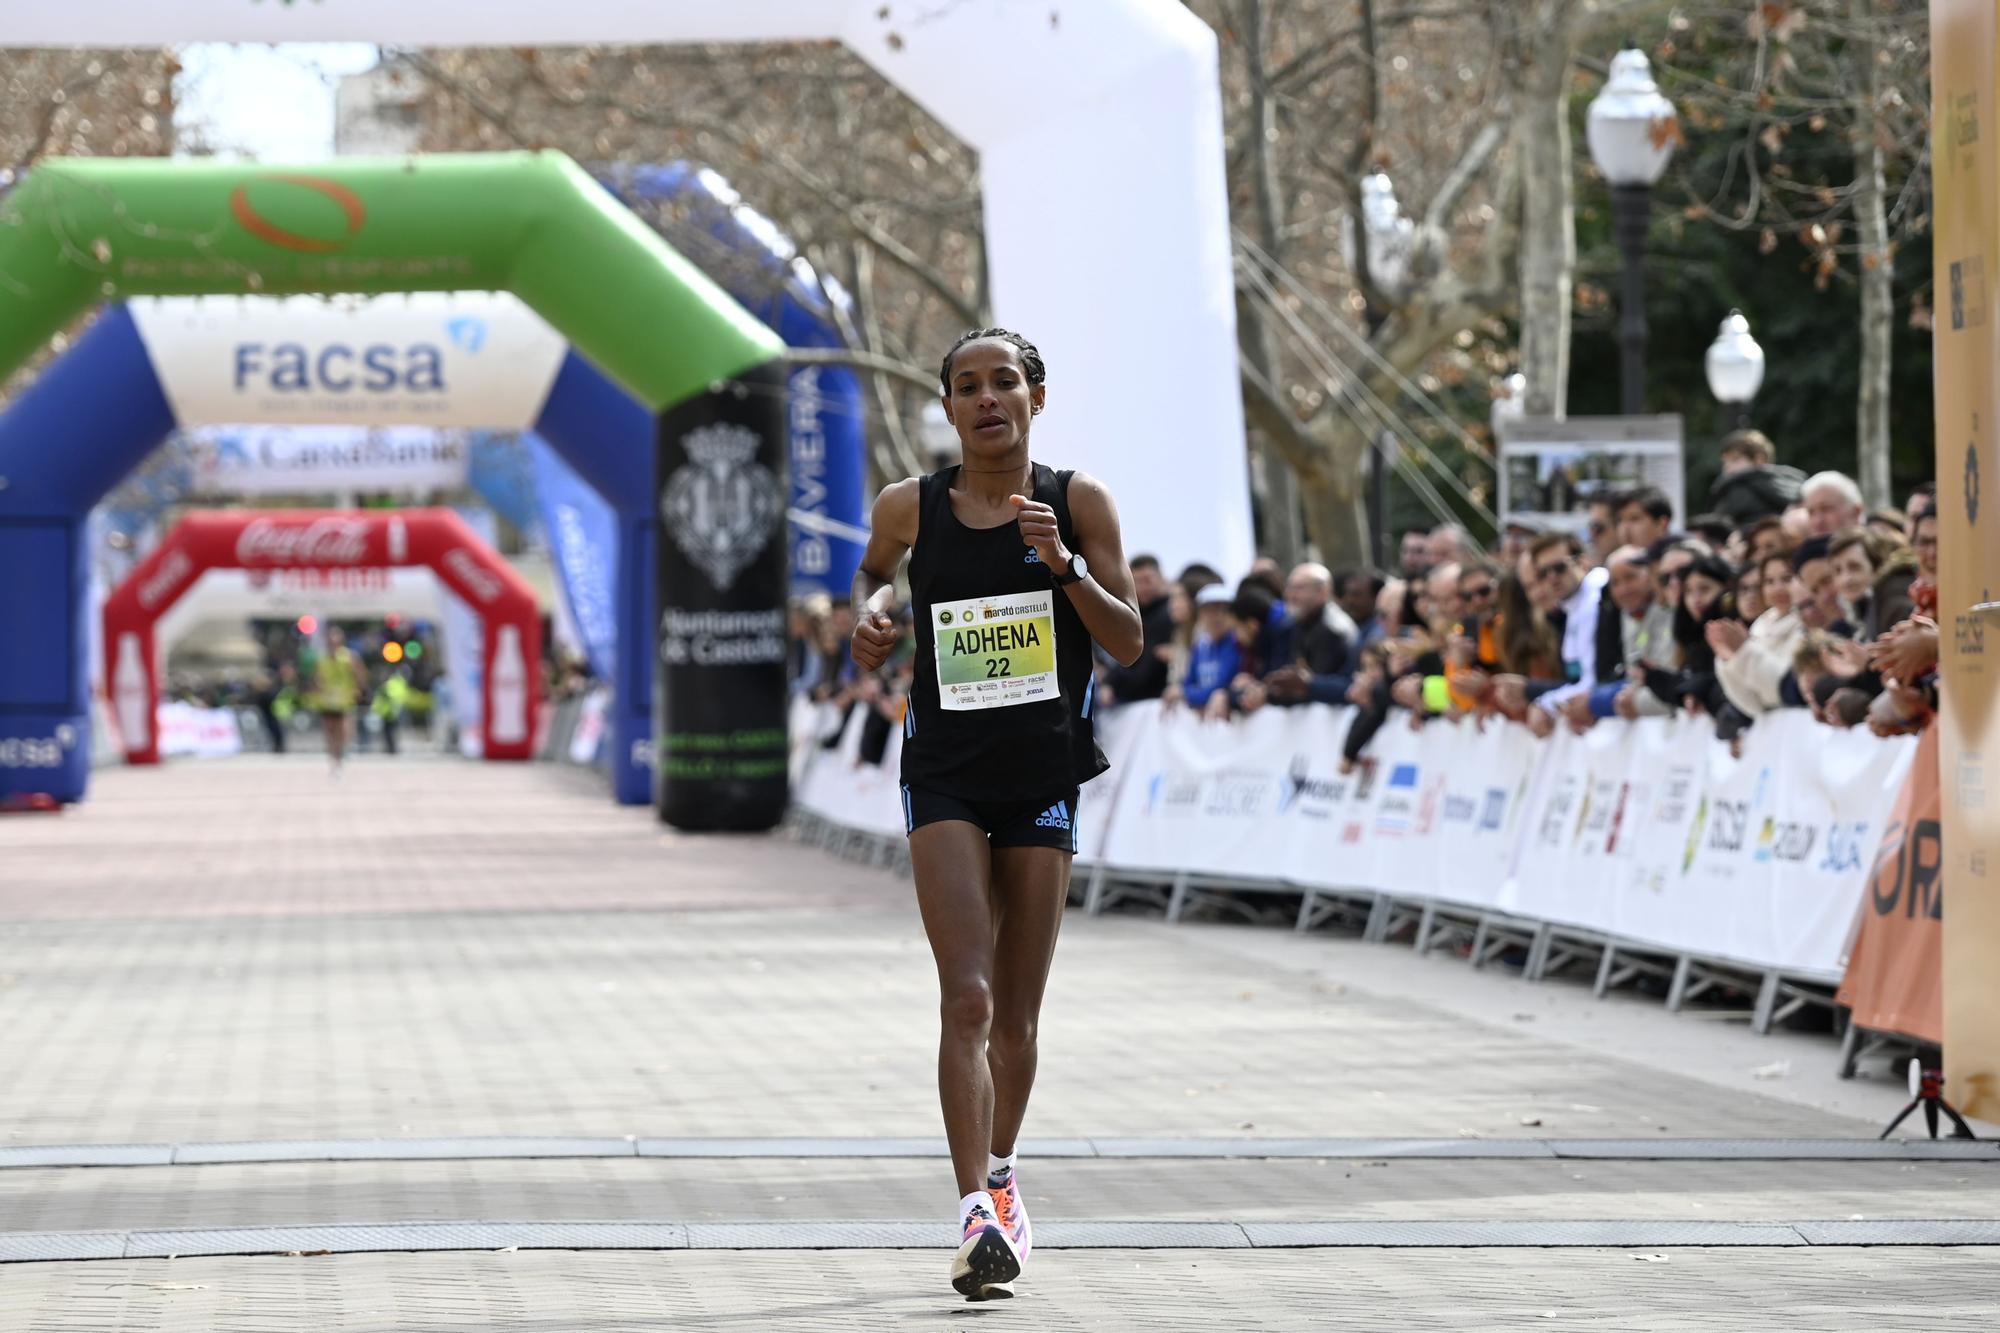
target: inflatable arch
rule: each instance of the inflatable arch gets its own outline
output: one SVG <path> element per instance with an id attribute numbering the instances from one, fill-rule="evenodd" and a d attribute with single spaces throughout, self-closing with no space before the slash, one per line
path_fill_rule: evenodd
<path id="1" fill-rule="evenodd" d="M 484 758 L 518 760 L 530 759 L 540 686 L 541 635 L 538 605 L 532 588 L 450 509 L 418 509 L 391 511 L 226 510 L 190 512 L 108 597 L 103 614 L 106 674 L 112 711 L 128 763 L 158 763 L 160 756 L 153 721 L 158 712 L 162 659 L 156 643 L 158 622 L 205 572 L 214 569 L 279 570 L 356 570 L 428 567 L 440 582 L 478 611 L 483 621 Z"/>
<path id="2" fill-rule="evenodd" d="M 676 503 L 683 520 L 655 558 L 641 535 L 620 552 L 622 588 L 643 587 L 642 567 L 658 579 L 656 733 L 664 757 L 656 784 L 661 817 L 684 828 L 765 828 L 784 808 L 784 497 L 782 343 L 566 158 L 546 153 L 339 161 L 306 172 L 206 161 L 50 161 L 0 200 L 0 371 L 5 375 L 85 307 L 106 296 L 512 290 L 658 419 L 651 472 L 644 449 L 570 458 L 581 474 L 630 516 Z M 0 793 L 41 791 L 74 800 L 83 791 L 88 711 L 84 645 L 74 608 L 83 592 L 82 516 L 111 483 L 100 470 L 61 470 L 0 489 L 0 565 L 47 571 L 24 597 L 0 599 L 0 639 L 68 623 L 59 651 L 0 659 L 0 735 L 36 739 L 26 751 L 48 759 L 50 737 L 73 737 L 56 762 L 0 770 Z M 14 405 L 48 440 L 131 432 L 115 419 L 136 415 L 160 438 L 174 423 L 164 394 L 118 399 L 89 384 L 63 386 L 67 357 Z M 563 358 L 548 398 L 556 403 L 564 377 L 589 370 L 582 357 Z M 370 369 L 365 357 L 333 367 L 338 378 Z M 564 434 L 545 405 L 540 424 L 553 442 Z M 621 656 L 651 650 L 653 633 L 621 648 Z"/>
<path id="3" fill-rule="evenodd" d="M 561 453 L 614 512 L 608 560 L 618 647 L 605 665 L 614 688 L 612 789 L 621 804 L 645 804 L 653 799 L 652 738 L 656 423 L 651 413 L 603 375 L 517 299 L 505 293 L 465 292 L 328 301 L 318 298 L 141 298 L 111 307 L 0 419 L 0 531 L 11 508 L 81 522 L 91 507 L 174 431 L 256 421 L 285 426 L 423 421 L 436 428 L 530 429 Z M 28 642 L 83 642 L 85 600 L 48 608 Z M 68 801 L 81 798 L 79 786 L 54 792 Z M 46 783 L 48 773 L 17 775 Z"/>
<path id="4" fill-rule="evenodd" d="M 8 44 L 40 46 L 157 46 L 193 42 L 362 42 L 411 47 L 840 41 L 978 152 L 993 316 L 1034 336 L 1050 365 L 1054 403 L 1035 435 L 1042 452 L 1108 480 L 1119 498 L 1128 551 L 1153 551 L 1171 568 L 1198 558 L 1230 571 L 1248 568 L 1253 552 L 1238 361 L 1217 35 L 1179 0 L 1096 0 L 1061 5 L 1000 0 L 887 4 L 880 0 L 731 0 L 727 3 L 635 3 L 631 0 L 336 0 L 291 4 L 237 0 L 93 0 L 88 4 L 13 5 L 5 30 Z M 1143 363 L 1172 392 L 1169 412 L 1136 420 L 1126 386 Z"/>
<path id="5" fill-rule="evenodd" d="M 190 583 L 184 594 L 157 617 L 154 628 L 155 660 L 167 662 L 176 646 L 202 622 L 212 620 L 294 620 L 305 613 L 332 620 L 398 616 L 407 621 L 431 623 L 435 640 L 449 661 L 453 651 L 476 652 L 478 647 L 450 643 L 443 625 L 448 594 L 429 567 L 412 566 L 400 568 L 257 570 L 211 567 Z"/>

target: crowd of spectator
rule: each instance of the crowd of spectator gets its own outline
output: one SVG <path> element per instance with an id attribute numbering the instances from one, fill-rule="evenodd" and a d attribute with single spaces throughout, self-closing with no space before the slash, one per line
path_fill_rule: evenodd
<path id="1" fill-rule="evenodd" d="M 1169 579 L 1156 558 L 1138 554 L 1130 562 L 1144 628 L 1144 653 L 1131 667 L 1099 662 L 1097 708 L 1157 698 L 1215 720 L 1312 702 L 1352 704 L 1361 711 L 1346 744 L 1350 765 L 1390 717 L 1406 713 L 1414 726 L 1436 716 L 1508 717 L 1544 737 L 1565 726 L 1580 733 L 1604 720 L 1689 713 L 1712 719 L 1718 736 L 1732 741 L 1774 709 L 1799 708 L 1832 727 L 1866 726 L 1880 735 L 1919 730 L 1937 705 L 1937 522 L 1931 485 L 1914 488 L 1904 509 L 1865 510 L 1856 482 L 1837 471 L 1807 476 L 1775 462 L 1770 441 L 1754 430 L 1727 436 L 1707 509 L 1677 528 L 1671 499 L 1650 485 L 1592 497 L 1582 535 L 1511 520 L 1489 553 L 1455 523 L 1402 534 L 1394 572 L 1301 563 L 1287 572 L 1266 556 L 1232 586 L 1217 570 L 1197 562 Z M 792 612 L 793 682 L 816 700 L 872 710 L 863 744 L 878 755 L 900 717 L 913 673 L 911 635 L 879 673 L 858 673 L 848 650 L 854 612 L 843 600 L 798 602 Z"/>

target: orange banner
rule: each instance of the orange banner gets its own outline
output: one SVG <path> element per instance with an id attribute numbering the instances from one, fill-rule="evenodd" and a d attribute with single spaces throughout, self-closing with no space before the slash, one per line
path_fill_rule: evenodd
<path id="1" fill-rule="evenodd" d="M 1867 1029 L 1901 1034 L 1934 1044 L 1943 1042 L 1942 949 L 1943 861 L 1940 832 L 1939 733 L 1935 724 L 1926 730 L 1885 832 L 1870 877 L 1859 933 L 1839 990 L 1838 1001 L 1852 1009 L 1852 1021 Z"/>

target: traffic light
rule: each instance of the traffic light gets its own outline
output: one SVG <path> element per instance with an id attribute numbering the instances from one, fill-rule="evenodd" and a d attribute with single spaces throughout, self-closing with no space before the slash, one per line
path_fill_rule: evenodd
<path id="1" fill-rule="evenodd" d="M 404 653 L 408 660 L 413 661 L 419 660 L 424 654 L 424 645 L 420 640 L 412 639 L 404 646 Z"/>
<path id="2" fill-rule="evenodd" d="M 306 636 L 312 636 L 319 626 L 315 616 L 307 614 L 299 617 L 296 623 L 296 628 L 299 633 Z"/>
<path id="3" fill-rule="evenodd" d="M 383 660 L 390 664 L 395 664 L 403 660 L 405 653 L 404 646 L 393 639 L 384 644 L 381 651 Z"/>

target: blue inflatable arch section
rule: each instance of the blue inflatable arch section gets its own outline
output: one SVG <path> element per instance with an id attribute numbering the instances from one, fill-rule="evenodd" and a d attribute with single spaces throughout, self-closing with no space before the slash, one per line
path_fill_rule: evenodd
<path id="1" fill-rule="evenodd" d="M 117 304 L 0 417 L 0 539 L 13 575 L 0 588 L 0 644 L 25 646 L 0 655 L 0 801 L 32 793 L 79 801 L 87 788 L 91 707 L 88 671 L 88 516 L 92 508 L 175 430 L 178 424 L 129 310 Z M 651 730 L 657 518 L 654 513 L 656 425 L 650 413 L 573 349 L 567 353 L 532 431 L 553 448 L 614 514 L 617 534 L 611 597 L 615 627 L 610 774 L 615 799 L 627 805 L 652 801 Z M 604 172 L 605 186 L 683 242 L 706 238 L 683 251 L 793 347 L 837 347 L 843 343 L 830 301 L 844 299 L 836 287 L 803 280 L 802 262 L 777 228 L 746 207 L 719 175 L 683 163 Z M 858 532 L 865 521 L 863 393 L 855 373 L 839 366 L 800 366 L 790 376 L 792 510 L 832 524 L 792 523 L 793 589 L 845 594 L 861 556 L 862 542 L 839 531 Z M 675 207 L 671 219 L 654 218 L 647 205 Z"/>
<path id="2" fill-rule="evenodd" d="M 0 594 L 0 642 L 27 648 L 0 654 L 0 798 L 41 792 L 65 801 L 80 800 L 87 786 L 91 703 L 87 653 L 88 517 L 91 508 L 166 439 L 178 425 L 129 309 L 113 306 L 0 417 L 0 531 L 22 565 Z M 650 752 L 655 518 L 652 512 L 655 422 L 649 412 L 572 349 L 565 355 L 534 428 L 617 513 L 616 614 L 620 632 L 614 664 L 613 787 L 620 802 L 642 804 L 651 800 Z"/>
<path id="3" fill-rule="evenodd" d="M 720 174 L 683 161 L 661 165 L 622 165 L 600 168 L 595 175 L 617 197 L 793 348 L 844 348 L 838 319 L 849 298 L 834 281 L 821 281 L 777 226 L 747 205 Z M 789 373 L 790 479 L 793 511 L 830 521 L 823 525 L 791 525 L 792 582 L 794 594 L 820 592 L 847 597 L 865 545 L 866 511 L 864 394 L 856 372 L 841 365 L 799 365 Z"/>

